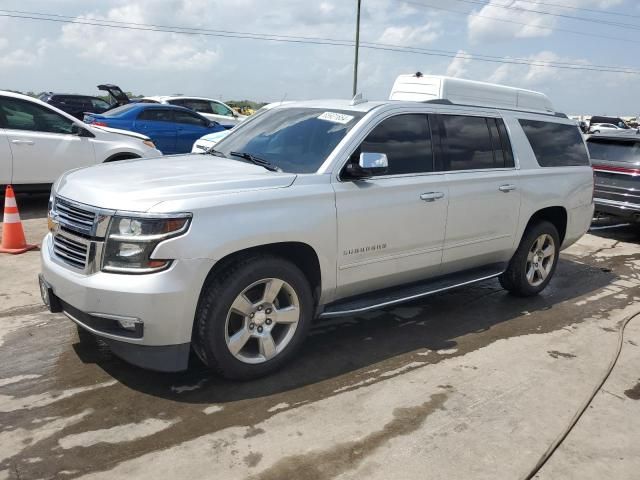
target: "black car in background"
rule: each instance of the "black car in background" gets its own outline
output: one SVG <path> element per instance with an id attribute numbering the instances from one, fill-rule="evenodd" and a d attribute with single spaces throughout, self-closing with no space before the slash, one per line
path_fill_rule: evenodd
<path id="1" fill-rule="evenodd" d="M 636 223 L 640 222 L 640 136 L 633 129 L 633 133 L 605 134 L 592 135 L 587 140 L 587 144 L 590 154 L 595 176 L 595 182 L 594 199 L 596 212 L 621 218 L 622 220 Z"/>
<path id="2" fill-rule="evenodd" d="M 117 107 L 130 103 L 131 101 L 126 94 L 118 86 L 111 84 L 100 84 L 97 88 L 102 91 L 108 92 L 111 102 L 107 102 L 101 98 L 93 96 L 76 94 L 64 94 L 49 92 L 42 93 L 38 98 L 42 101 L 62 110 L 83 121 L 84 113 L 93 113 L 100 114 Z"/>
<path id="3" fill-rule="evenodd" d="M 38 97 L 40 100 L 53 106 L 81 120 L 84 118 L 84 112 L 103 113 L 113 107 L 112 105 L 98 97 L 74 94 L 62 94 L 47 92 L 42 94 Z"/>

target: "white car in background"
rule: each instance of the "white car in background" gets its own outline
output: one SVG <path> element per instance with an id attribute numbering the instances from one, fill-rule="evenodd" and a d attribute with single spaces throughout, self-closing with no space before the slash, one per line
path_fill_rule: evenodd
<path id="1" fill-rule="evenodd" d="M 12 184 L 19 190 L 48 190 L 50 185 L 66 171 L 106 162 L 136 158 L 161 156 L 162 154 L 148 137 L 137 133 L 104 127 L 91 126 L 60 110 L 32 97 L 0 90 L 0 185 Z"/>
<path id="2" fill-rule="evenodd" d="M 192 153 L 205 153 L 234 130 L 236 129 L 230 129 L 206 135 L 197 140 L 192 147 Z M 291 103 L 290 101 L 275 102 L 265 105 L 256 111 L 250 118 L 252 120 L 258 117 L 263 113 L 275 107 Z"/>
<path id="3" fill-rule="evenodd" d="M 610 123 L 598 123 L 590 125 L 590 133 L 610 132 L 628 130 L 623 128 L 622 128 Z"/>
<path id="4" fill-rule="evenodd" d="M 228 135 L 232 130 L 230 129 L 217 132 L 206 135 L 197 140 L 193 145 L 191 153 L 206 153 L 210 148 L 214 147 L 217 143 Z"/>
<path id="5" fill-rule="evenodd" d="M 142 101 L 175 105 L 185 107 L 195 111 L 208 119 L 219 123 L 223 125 L 236 125 L 248 117 L 237 113 L 230 107 L 221 101 L 200 97 L 172 96 L 153 96 L 143 98 Z"/>

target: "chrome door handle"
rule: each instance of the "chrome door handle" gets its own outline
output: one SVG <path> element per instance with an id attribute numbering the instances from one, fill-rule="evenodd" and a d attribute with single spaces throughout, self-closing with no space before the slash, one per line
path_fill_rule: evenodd
<path id="1" fill-rule="evenodd" d="M 499 190 L 502 192 L 507 193 L 516 189 L 516 186 L 512 184 L 511 184 L 500 185 Z"/>
<path id="2" fill-rule="evenodd" d="M 432 202 L 436 200 L 444 198 L 445 194 L 442 192 L 428 192 L 420 195 L 420 199 L 427 202 Z"/>
<path id="3" fill-rule="evenodd" d="M 33 145 L 34 143 L 34 141 L 28 140 L 14 140 L 16 139 L 12 140 L 11 141 L 12 144 L 23 145 Z"/>

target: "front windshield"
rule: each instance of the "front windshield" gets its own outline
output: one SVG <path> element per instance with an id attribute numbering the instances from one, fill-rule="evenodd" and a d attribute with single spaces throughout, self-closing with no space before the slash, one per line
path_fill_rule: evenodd
<path id="1" fill-rule="evenodd" d="M 363 116 L 363 112 L 309 108 L 276 108 L 260 114 L 260 118 L 256 118 L 218 143 L 214 148 L 229 158 L 238 158 L 230 152 L 247 153 L 271 164 L 285 172 L 296 173 L 315 173 L 332 151 L 348 132 Z"/>

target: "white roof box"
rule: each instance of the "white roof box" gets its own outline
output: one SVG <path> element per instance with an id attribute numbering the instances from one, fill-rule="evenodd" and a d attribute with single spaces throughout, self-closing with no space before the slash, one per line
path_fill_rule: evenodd
<path id="1" fill-rule="evenodd" d="M 402 75 L 398 76 L 392 88 L 389 99 L 394 100 L 426 102 L 436 100 L 447 100 L 454 104 L 469 105 L 546 113 L 555 113 L 555 109 L 547 96 L 538 92 L 495 84 L 474 81 L 444 76 L 424 75 L 418 73 L 411 75 Z"/>

